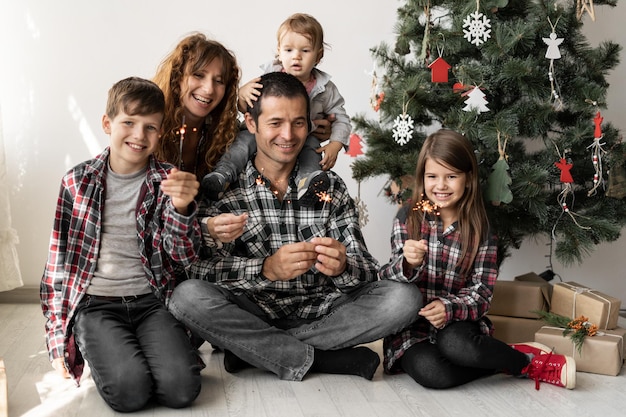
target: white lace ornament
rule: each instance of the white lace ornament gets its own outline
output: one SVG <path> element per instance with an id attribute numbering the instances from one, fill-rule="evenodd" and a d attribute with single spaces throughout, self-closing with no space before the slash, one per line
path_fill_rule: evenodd
<path id="1" fill-rule="evenodd" d="M 463 27 L 464 37 L 472 44 L 479 46 L 491 37 L 490 20 L 484 15 L 477 10 L 465 18 L 463 22 Z"/>

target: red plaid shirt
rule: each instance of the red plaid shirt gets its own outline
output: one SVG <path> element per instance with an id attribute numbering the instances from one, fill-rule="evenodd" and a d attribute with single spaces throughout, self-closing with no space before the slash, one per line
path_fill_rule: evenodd
<path id="1" fill-rule="evenodd" d="M 478 321 L 484 334 L 492 334 L 491 323 L 485 317 L 490 307 L 494 285 L 498 276 L 497 255 L 497 242 L 494 235 L 484 242 L 479 248 L 471 273 L 463 276 L 457 264 L 462 252 L 460 232 L 457 228 L 457 223 L 452 224 L 444 232 L 440 218 L 422 227 L 421 231 L 424 239 L 428 240 L 428 252 L 421 266 L 410 271 L 403 271 L 403 244 L 409 237 L 406 222 L 407 207 L 400 210 L 393 223 L 391 242 L 391 260 L 379 270 L 380 278 L 403 282 L 411 282 L 418 286 L 422 293 L 424 305 L 437 299 L 442 301 L 446 309 L 446 323 L 453 321 Z M 425 319 L 420 316 L 409 327 L 398 333 L 384 338 L 384 367 L 387 372 L 395 372 L 394 365 L 407 349 L 416 343 L 429 339 L 434 340 L 436 329 Z"/>
<path id="2" fill-rule="evenodd" d="M 83 359 L 74 342 L 72 331 L 72 322 L 76 309 L 87 290 L 97 264 L 103 208 L 105 197 L 106 169 L 109 153 L 109 148 L 93 159 L 79 164 L 67 173 L 62 180 L 49 247 L 49 253 L 40 288 L 40 295 L 43 312 L 46 319 L 46 339 L 50 360 L 65 356 L 68 369 L 78 383 L 83 369 Z M 167 303 L 176 283 L 174 269 L 189 265 L 196 259 L 196 254 L 200 247 L 201 233 L 196 217 L 196 205 L 192 203 L 192 213 L 187 216 L 177 213 L 168 196 L 160 192 L 159 183 L 165 179 L 171 166 L 151 157 L 146 173 L 146 180 L 142 186 L 136 209 L 137 233 L 141 258 L 148 281 L 156 297 Z"/>

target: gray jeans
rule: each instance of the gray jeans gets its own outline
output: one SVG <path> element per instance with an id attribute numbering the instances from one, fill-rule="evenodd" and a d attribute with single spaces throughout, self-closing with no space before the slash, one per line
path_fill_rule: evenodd
<path id="1" fill-rule="evenodd" d="M 176 288 L 169 304 L 169 308 L 173 315 L 199 337 L 221 348 L 232 351 L 235 355 L 256 367 L 268 370 L 285 380 L 301 381 L 311 366 L 314 358 L 314 348 L 325 350 L 334 350 L 371 342 L 401 330 L 413 321 L 422 305 L 421 293 L 415 285 L 386 281 L 372 282 L 336 300 L 329 313 L 316 320 L 284 319 L 277 321 L 270 320 L 257 305 L 245 296 L 237 296 L 213 283 L 200 280 L 186 280 Z"/>

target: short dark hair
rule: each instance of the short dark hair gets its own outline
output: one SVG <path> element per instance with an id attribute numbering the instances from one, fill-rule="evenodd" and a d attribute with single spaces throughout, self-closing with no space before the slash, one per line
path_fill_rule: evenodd
<path id="1" fill-rule="evenodd" d="M 276 97 L 285 97 L 291 99 L 296 98 L 300 96 L 304 98 L 306 105 L 307 114 L 306 114 L 308 130 L 311 131 L 310 110 L 310 103 L 308 94 L 302 82 L 294 76 L 284 72 L 271 72 L 262 75 L 259 83 L 263 86 L 260 90 L 260 94 L 257 100 L 252 107 L 248 106 L 247 111 L 255 122 L 258 123 L 258 119 L 262 111 L 262 106 L 263 98 L 267 96 Z"/>
<path id="2" fill-rule="evenodd" d="M 129 77 L 115 83 L 109 90 L 106 111 L 107 116 L 112 119 L 116 117 L 121 111 L 129 115 L 146 115 L 158 113 L 163 114 L 165 109 L 165 102 L 164 95 L 160 88 L 153 82 L 149 80 L 137 77 Z"/>

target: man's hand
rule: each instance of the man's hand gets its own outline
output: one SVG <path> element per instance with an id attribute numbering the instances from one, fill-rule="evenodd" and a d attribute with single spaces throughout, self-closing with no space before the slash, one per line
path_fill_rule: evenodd
<path id="1" fill-rule="evenodd" d="M 187 214 L 189 205 L 194 199 L 198 192 L 200 184 L 193 173 L 178 170 L 177 168 L 172 168 L 171 172 L 168 175 L 166 180 L 162 181 L 160 187 L 163 193 L 171 197 L 172 203 L 178 213 L 185 215 Z"/>
<path id="2" fill-rule="evenodd" d="M 311 240 L 311 243 L 315 245 L 314 248 L 317 256 L 315 265 L 319 272 L 331 277 L 337 276 L 344 272 L 346 268 L 346 247 L 335 239 L 328 237 L 316 237 Z"/>
<path id="3" fill-rule="evenodd" d="M 209 233 L 214 240 L 217 239 L 224 243 L 232 242 L 243 234 L 248 217 L 248 213 L 244 213 L 240 215 L 236 215 L 231 213 L 223 213 L 214 217 L 211 217 L 206 220 Z"/>
<path id="4" fill-rule="evenodd" d="M 266 258 L 262 268 L 262 273 L 264 277 L 272 281 L 288 281 L 304 273 L 315 263 L 317 255 L 315 244 L 307 242 L 298 242 L 284 245 L 274 254 Z"/>

